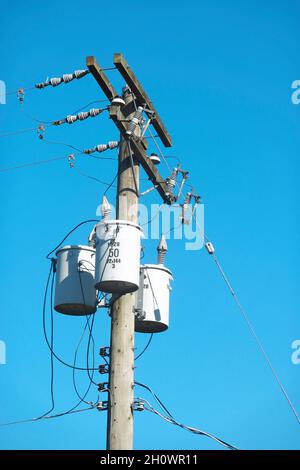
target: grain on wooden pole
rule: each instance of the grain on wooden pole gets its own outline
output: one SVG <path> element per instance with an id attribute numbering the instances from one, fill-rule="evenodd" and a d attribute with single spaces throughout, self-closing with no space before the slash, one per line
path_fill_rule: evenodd
<path id="1" fill-rule="evenodd" d="M 134 399 L 134 342 L 135 320 L 134 312 L 135 302 L 135 293 L 121 295 L 113 304 L 111 311 L 111 334 L 110 357 L 109 396 L 107 450 L 131 450 L 133 446 L 133 412 L 132 407 Z M 128 142 L 121 137 L 121 143 L 119 153 L 117 196 L 117 219 L 128 220 L 134 223 L 138 224 L 138 195 L 135 181 L 139 186 L 139 163 L 133 156 L 133 169 L 130 162 L 130 152 Z M 123 98 L 128 105 L 134 100 L 128 89 L 123 92 Z M 130 106 L 125 107 L 129 111 L 129 115 L 125 110 L 125 117 L 129 119 L 134 115 L 134 110 L 130 112 Z"/>

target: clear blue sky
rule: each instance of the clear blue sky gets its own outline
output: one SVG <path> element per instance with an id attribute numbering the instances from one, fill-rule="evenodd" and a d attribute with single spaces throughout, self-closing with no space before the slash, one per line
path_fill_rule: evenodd
<path id="1" fill-rule="evenodd" d="M 300 2 L 296 1 L 160 1 L 144 2 L 56 1 L 41 4 L 30 0 L 22 3 L 3 2 L 0 23 L 2 49 L 0 79 L 6 82 L 8 91 L 85 67 L 85 55 L 96 55 L 101 65 L 111 67 L 113 52 L 123 52 L 153 100 L 174 140 L 174 148 L 167 153 L 180 156 L 191 175 L 191 181 L 204 198 L 206 231 L 214 243 L 219 257 L 290 395 L 299 411 L 300 366 L 291 363 L 291 342 L 300 338 L 299 301 L 299 181 L 300 106 L 291 104 L 291 83 L 300 77 L 298 58 Z M 137 364 L 136 379 L 151 386 L 181 422 L 204 429 L 244 449 L 300 449 L 299 427 L 262 359 L 210 257 L 203 251 L 184 251 L 184 241 L 169 241 L 167 263 L 174 273 L 170 330 L 153 338 L 152 346 Z M 104 187 L 72 170 L 64 160 L 40 166 L 1 174 L 1 294 L 0 339 L 7 343 L 7 365 L 0 367 L 0 422 L 37 416 L 49 409 L 49 354 L 42 334 L 42 309 L 43 291 L 49 266 L 44 257 L 69 229 L 84 219 L 93 218 Z M 53 420 L 0 428 L 0 446 L 4 449 L 104 449 L 107 415 L 90 411 Z M 104 97 L 91 76 L 69 85 L 26 92 L 24 111 L 46 121 L 62 117 L 89 102 Z M 170 425 L 145 411 L 135 415 L 135 449 L 219 449 L 217 444 Z M 0 139 L 1 168 L 68 154 L 67 147 L 42 143 L 33 132 Z M 118 137 L 116 128 L 103 116 L 80 123 L 47 130 L 46 138 L 86 148 Z M 55 314 L 55 348 L 69 362 L 84 321 Z M 13 94 L 0 109 L 0 133 L 36 126 L 22 111 Z M 55 364 L 56 412 L 66 410 L 78 401 L 73 391 L 71 371 Z M 109 182 L 117 169 L 114 161 L 101 162 L 81 156 L 76 162 L 78 169 Z M 108 345 L 109 322 L 106 313 L 99 311 L 94 331 L 97 345 Z M 157 240 L 146 242 L 146 261 L 154 261 Z M 84 244 L 88 231 L 88 226 L 72 236 L 70 242 Z M 108 73 L 118 89 L 123 85 L 116 70 Z M 78 372 L 78 380 L 82 391 L 87 383 L 86 374 Z M 137 336 L 137 347 L 141 349 L 148 337 Z M 151 195 L 146 203 L 159 202 L 158 195 Z M 147 392 L 138 390 L 138 395 L 151 399 Z"/>

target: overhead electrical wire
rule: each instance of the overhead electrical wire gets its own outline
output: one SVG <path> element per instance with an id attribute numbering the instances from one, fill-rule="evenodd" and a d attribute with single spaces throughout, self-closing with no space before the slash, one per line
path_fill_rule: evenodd
<path id="1" fill-rule="evenodd" d="M 50 257 L 64 242 L 71 234 L 81 226 L 86 224 L 89 223 L 99 222 L 99 220 L 97 219 L 89 219 L 81 222 L 74 227 L 69 231 L 55 248 L 49 252 L 46 256 L 47 259 L 50 259 Z"/>
<path id="2" fill-rule="evenodd" d="M 51 353 L 51 396 L 52 408 L 46 413 L 40 417 L 29 420 L 18 421 L 1 425 L 1 426 L 36 420 L 61 416 L 72 413 L 84 401 L 86 394 L 83 398 L 79 395 L 80 400 L 78 404 L 69 411 L 56 415 L 48 416 L 54 409 L 54 378 L 53 359 L 54 357 L 63 364 L 73 369 L 73 377 L 75 370 L 83 370 L 87 371 L 90 381 L 89 388 L 93 382 L 96 386 L 97 385 L 93 380 L 93 373 L 97 368 L 89 368 L 89 350 L 92 339 L 92 333 L 94 321 L 94 315 L 90 326 L 88 317 L 86 325 L 89 329 L 89 335 L 87 351 L 87 368 L 76 367 L 76 357 L 73 366 L 61 360 L 54 352 L 54 344 L 53 305 L 53 288 L 54 276 L 53 263 L 52 261 L 46 285 L 43 307 L 43 325 L 46 341 Z M 222 268 L 215 254 L 213 252 L 213 259 L 237 306 L 266 361 L 282 392 L 297 420 L 300 423 L 299 417 L 262 344 L 247 314 L 240 303 L 238 298 Z M 153 396 L 168 416 L 164 416 L 156 410 L 145 400 L 149 407 L 149 411 L 158 415 L 167 421 L 191 432 L 198 434 L 205 435 L 232 449 L 236 448 L 217 438 L 203 431 L 182 424 L 176 421 L 153 391 L 147 386 L 136 381 L 135 384 L 147 389 Z M 51 297 L 51 333 L 50 344 L 48 338 L 45 323 L 45 315 L 47 296 L 51 274 L 52 272 Z M 21 165 L 4 169 L 0 169 L 0 172 L 10 171 L 17 169 L 49 162 L 69 158 L 65 156 Z M 171 169 L 167 162 L 167 158 L 178 158 L 176 157 L 165 157 L 150 129 L 148 129 L 152 139 L 160 154 L 167 168 L 171 173 Z M 94 219 L 82 222 L 72 229 L 55 249 L 48 253 L 47 258 L 56 251 L 71 233 L 83 224 L 91 222 L 99 222 Z M 111 188 L 119 173 L 119 169 L 111 183 L 106 183 L 90 175 L 86 175 L 76 168 L 82 175 L 95 180 L 108 186 L 105 193 Z M 0 137 L 37 130 L 35 129 L 25 129 L 10 133 L 0 134 Z M 136 358 L 137 359 L 144 353 L 149 346 L 151 342 L 153 334 L 152 334 L 145 348 Z M 78 151 L 77 148 L 68 144 L 44 140 L 47 143 L 53 143 L 65 145 Z M 132 152 L 128 141 L 129 152 L 133 171 L 133 163 Z M 194 213 L 192 215 L 198 227 L 202 232 L 202 230 Z M 149 224 L 153 220 L 153 216 L 147 223 L 142 225 Z M 66 122 L 72 123 L 78 118 L 74 119 Z M 56 122 L 43 122 L 52 125 Z M 135 179 L 136 191 L 138 192 L 137 184 Z M 66 78 L 65 84 L 71 80 Z M 31 119 L 40 122 L 31 116 Z M 75 112 L 80 112 L 84 107 Z M 59 84 L 53 82 L 53 86 Z M 85 119 L 81 115 L 80 120 Z M 55 80 L 64 80 L 62 79 L 52 79 Z M 87 409 L 93 409 L 93 406 Z M 46 81 L 46 85 L 50 84 Z M 84 410 L 76 410 L 79 412 Z M 89 374 L 92 370 L 92 375 Z M 109 69 L 116 69 L 114 67 Z M 173 230 L 177 227 L 173 227 Z"/>
<path id="3" fill-rule="evenodd" d="M 166 421 L 170 423 L 188 431 L 194 434 L 205 436 L 217 442 L 223 446 L 230 450 L 239 450 L 238 448 L 215 436 L 207 432 L 181 423 L 169 416 L 165 416 L 158 411 L 146 400 L 142 398 L 137 398 L 137 400 L 140 400 L 148 405 L 144 407 L 144 409 L 151 412 L 160 417 Z"/>
<path id="4" fill-rule="evenodd" d="M 153 332 L 152 334 L 151 332 L 150 337 L 143 350 L 136 356 L 134 360 L 136 361 L 137 360 L 144 354 L 150 345 L 152 341 L 153 337 Z"/>
<path id="5" fill-rule="evenodd" d="M 89 356 L 90 346 L 91 340 L 93 343 L 93 364 L 92 369 L 94 369 L 94 359 L 95 361 L 94 352 L 94 346 L 93 329 L 95 318 L 95 314 L 92 314 L 92 317 L 91 326 L 88 317 L 87 319 L 87 323 L 89 331 L 88 343 L 87 347 L 86 358 L 86 367 L 88 376 L 90 381 L 90 385 L 93 384 L 97 386 L 98 384 L 95 383 L 93 379 L 94 374 L 94 370 L 92 370 L 92 375 L 90 374 L 89 365 Z M 80 285 L 81 292 L 83 304 L 85 307 L 86 303 L 83 286 L 81 275 L 81 266 L 78 266 L 79 281 Z"/>
<path id="6" fill-rule="evenodd" d="M 49 159 L 43 160 L 34 161 L 22 164 L 9 167 L 5 168 L 0 168 L 0 173 L 8 172 L 26 168 L 29 167 L 33 167 L 39 165 L 62 160 L 67 160 L 68 158 L 68 156 L 62 156 L 60 157 L 54 157 Z"/>
<path id="7" fill-rule="evenodd" d="M 51 127 L 55 126 L 55 127 L 65 123 L 72 124 L 78 120 L 81 121 L 86 119 L 90 117 L 95 117 L 103 112 L 109 108 L 107 107 L 103 108 L 99 108 L 91 109 L 86 112 L 80 112 L 75 114 L 71 114 L 64 118 L 54 121 L 41 121 L 32 117 L 34 116 L 27 115 L 27 117 L 40 124 L 43 124 L 45 129 Z M 35 126 L 34 128 L 27 128 L 14 131 L 11 131 L 0 133 L 0 138 L 7 137 L 29 132 L 37 131 L 38 130 Z"/>
<path id="8" fill-rule="evenodd" d="M 279 387 L 289 406 L 297 420 L 298 424 L 300 424 L 300 419 L 298 414 L 291 400 L 272 363 L 267 353 L 250 320 L 245 310 L 242 306 L 236 294 L 222 268 L 215 254 L 213 252 L 213 258 L 216 265 L 222 277 L 230 292 L 233 297 L 237 307 L 244 319 L 250 332 L 253 337 L 263 356 L 275 379 Z M 158 143 L 156 141 L 150 129 L 149 128 L 149 132 L 155 144 L 169 171 L 171 170 Z M 201 234 L 202 229 L 195 215 L 192 212 L 192 216 Z M 208 237 L 204 234 L 204 240 L 209 241 Z"/>
<path id="9" fill-rule="evenodd" d="M 89 384 L 83 396 L 81 396 L 78 390 L 76 383 L 76 368 L 75 370 L 76 365 L 78 352 L 81 344 L 85 335 L 88 325 L 89 319 L 90 321 L 90 316 L 86 316 L 86 322 L 84 328 L 77 345 L 74 355 L 73 367 L 72 376 L 73 386 L 76 393 L 81 402 L 88 404 L 88 403 L 85 399 L 90 390 L 92 383 L 93 382 L 89 381 Z"/>
<path id="10" fill-rule="evenodd" d="M 108 190 L 112 187 L 117 175 L 116 175 L 111 183 L 108 183 L 84 172 L 83 172 L 75 166 L 72 169 L 74 170 L 80 175 L 87 178 L 97 182 L 98 183 L 102 185 L 107 186 L 107 188 L 104 194 L 106 194 Z"/>
<path id="11" fill-rule="evenodd" d="M 298 424 L 300 424 L 300 419 L 298 414 L 286 390 L 275 369 L 269 356 L 266 351 L 249 318 L 245 310 L 241 304 L 238 298 L 222 268 L 214 253 L 212 256 L 223 279 L 231 293 L 238 309 L 242 316 L 250 332 L 263 356 L 277 383 L 290 408 L 297 420 Z"/>
<path id="12" fill-rule="evenodd" d="M 0 427 L 4 427 L 13 425 L 40 421 L 46 419 L 51 419 L 56 418 L 75 413 L 79 413 L 85 411 L 91 410 L 96 408 L 97 404 L 94 404 L 89 407 L 77 410 L 69 410 L 66 412 L 59 413 L 52 415 L 48 415 L 41 418 L 41 417 L 32 418 L 14 421 L 9 422 L 5 423 L 0 423 Z"/>
<path id="13" fill-rule="evenodd" d="M 46 303 L 48 290 L 49 282 L 48 285 L 46 283 L 43 305 L 43 330 L 46 343 L 49 349 L 55 358 L 62 364 L 72 369 L 74 369 L 73 365 L 66 362 L 59 357 L 55 352 L 51 346 L 50 342 L 49 341 L 46 329 Z M 86 371 L 86 367 L 82 367 L 76 366 L 75 369 L 78 370 Z M 50 268 L 52 271 L 52 264 Z M 97 371 L 97 368 L 93 369 Z"/>
<path id="14" fill-rule="evenodd" d="M 52 305 L 52 294 L 51 297 L 51 319 L 50 354 L 50 382 L 51 404 L 51 408 L 39 418 L 41 419 L 53 411 L 55 406 L 54 393 L 54 358 L 53 354 L 54 342 L 54 323 Z M 53 262 L 51 264 L 46 284 L 45 294 L 48 290 L 51 276 L 52 273 L 51 290 L 52 293 L 53 289 L 54 279 Z M 43 305 L 43 312 L 45 311 L 47 299 L 47 295 L 45 295 Z M 45 318 L 43 314 L 43 327 L 46 335 L 46 329 Z"/>
<path id="15" fill-rule="evenodd" d="M 139 386 L 149 391 L 155 399 L 163 411 L 166 412 L 169 417 L 173 419 L 173 415 L 171 414 L 163 403 L 152 389 L 148 386 L 140 382 L 136 381 L 134 381 L 134 384 Z"/>
<path id="16" fill-rule="evenodd" d="M 26 92 L 34 89 L 38 89 L 39 87 L 35 85 L 31 86 L 25 87 L 22 87 L 23 92 Z M 6 92 L 6 95 L 13 95 L 13 94 L 17 95 L 20 90 L 20 86 L 18 89 L 12 90 Z M 101 69 L 99 70 L 106 71 L 111 71 L 116 69 L 115 65 L 114 67 L 101 67 Z M 46 83 L 49 83 L 49 85 L 51 84 L 50 81 L 51 80 L 46 80 L 45 84 Z M 65 81 L 65 83 L 67 83 L 72 80 L 68 80 L 70 81 Z M 87 71 L 87 74 L 89 74 L 89 71 Z M 69 74 L 65 74 L 65 76 L 67 75 L 71 75 Z M 41 89 L 45 87 L 40 87 Z M 51 85 L 53 86 L 55 86 L 56 85 Z M 54 81 L 53 84 L 55 83 Z M 55 80 L 54 78 L 53 80 Z"/>

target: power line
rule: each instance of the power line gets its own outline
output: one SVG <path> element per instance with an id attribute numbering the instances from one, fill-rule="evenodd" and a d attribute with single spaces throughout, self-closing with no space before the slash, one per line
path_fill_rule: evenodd
<path id="1" fill-rule="evenodd" d="M 213 258 L 221 275 L 229 290 L 238 308 L 238 309 L 246 323 L 247 327 L 255 341 L 263 356 L 275 379 L 286 400 L 297 420 L 298 424 L 300 424 L 300 420 L 296 410 L 287 392 L 276 371 L 263 345 L 252 324 L 245 310 L 242 306 L 226 275 L 225 274 L 217 258 L 213 252 Z"/>
<path id="2" fill-rule="evenodd" d="M 116 175 L 114 178 L 112 182 L 110 183 L 104 182 L 106 181 L 101 180 L 96 177 L 90 175 L 84 172 L 83 172 L 75 166 L 72 168 L 82 176 L 97 182 L 97 183 L 107 186 L 107 188 L 104 194 L 108 193 L 107 192 L 112 186 L 116 178 Z"/>
<path id="3" fill-rule="evenodd" d="M 38 88 L 35 84 L 34 86 L 22 87 L 23 92 L 26 92 L 34 89 L 38 89 L 39 87 Z M 20 90 L 20 86 L 18 89 L 12 90 L 11 90 L 7 92 L 6 93 L 7 96 L 10 95 L 16 94 L 17 95 Z M 111 71 L 116 69 L 116 67 L 105 67 L 100 69 L 103 71 Z M 49 83 L 50 85 L 50 80 Z M 47 83 L 49 82 L 44 82 Z"/>
<path id="4" fill-rule="evenodd" d="M 14 131 L 4 133 L 0 134 L 0 138 L 4 137 L 13 136 L 28 132 L 36 131 L 38 129 L 35 127 L 33 128 L 27 128 Z"/>
<path id="5" fill-rule="evenodd" d="M 221 266 L 217 259 L 216 255 L 213 252 L 213 258 L 222 277 L 230 292 L 233 297 L 236 304 L 239 310 L 245 321 L 250 332 L 263 355 L 276 381 L 286 400 L 297 420 L 298 424 L 300 424 L 300 419 L 296 410 L 276 371 L 268 355 L 265 350 L 263 345 L 254 328 L 246 312 L 242 306 L 237 296 L 230 283 Z M 171 171 L 169 166 L 159 145 L 156 141 L 150 129 L 149 128 L 149 132 L 155 144 L 169 171 Z M 201 227 L 195 215 L 192 212 L 192 216 L 201 234 Z M 204 240 L 208 241 L 208 237 L 204 234 Z"/>
<path id="6" fill-rule="evenodd" d="M 152 406 L 147 400 L 143 399 L 136 399 L 142 401 L 146 403 L 147 404 L 149 408 L 145 407 L 143 408 L 146 410 L 151 412 L 160 417 L 166 421 L 181 428 L 196 434 L 208 437 L 214 440 L 225 447 L 231 450 L 238 450 L 238 448 L 211 434 L 205 431 L 189 426 L 183 424 L 177 421 L 173 418 L 166 416 L 165 416 L 153 408 Z"/>
<path id="7" fill-rule="evenodd" d="M 31 422 L 41 421 L 43 419 L 51 419 L 61 417 L 70 414 L 82 412 L 90 410 L 95 409 L 96 405 L 97 404 L 93 404 L 92 406 L 78 410 L 70 410 L 66 412 L 58 413 L 57 414 L 40 417 L 32 418 L 21 420 L 4 423 L 0 423 L 0 427 L 2 427 L 19 424 Z"/>
<path id="8" fill-rule="evenodd" d="M 51 265 L 48 276 L 47 280 L 45 293 L 47 293 L 51 276 L 52 273 L 51 292 L 51 326 L 50 349 L 50 382 L 51 404 L 51 408 L 47 412 L 43 414 L 40 418 L 42 418 L 47 415 L 53 411 L 55 406 L 54 391 L 54 363 L 53 359 L 54 359 L 53 353 L 54 341 L 54 323 L 52 305 L 52 294 L 53 290 L 54 278 L 53 264 L 51 262 Z M 47 299 L 47 295 L 44 296 L 44 302 L 43 311 L 45 310 Z M 43 315 L 43 323 L 44 331 L 46 331 L 46 327 Z"/>
<path id="9" fill-rule="evenodd" d="M 81 344 L 87 329 L 89 320 L 90 320 L 90 315 L 86 317 L 86 322 L 82 333 L 77 345 L 74 355 L 73 369 L 72 374 L 73 386 L 76 393 L 78 397 L 81 401 L 82 402 L 88 403 L 85 399 L 91 387 L 92 383 L 93 382 L 89 381 L 89 384 L 87 389 L 82 397 L 79 392 L 76 383 L 76 371 L 75 366 L 76 368 L 77 355 Z M 93 366 L 94 368 L 94 364 L 93 362 Z"/>
<path id="10" fill-rule="evenodd" d="M 63 156 L 59 157 L 55 157 L 48 159 L 44 160 L 40 160 L 22 164 L 10 167 L 0 169 L 0 173 L 8 172 L 29 167 L 33 167 L 42 164 L 44 164 L 56 161 L 64 160 L 68 159 L 68 156 Z"/>
<path id="11" fill-rule="evenodd" d="M 46 284 L 43 303 L 43 327 L 44 337 L 47 345 L 49 349 L 55 358 L 62 364 L 72 369 L 74 369 L 73 365 L 69 364 L 60 358 L 51 347 L 51 345 L 48 338 L 46 328 L 46 305 L 49 282 L 46 283 Z M 81 370 L 86 371 L 86 367 L 80 367 L 76 366 L 75 369 L 77 370 Z M 53 267 L 53 262 L 51 262 L 50 271 L 51 274 Z M 95 370 L 97 370 L 96 367 Z"/>
<path id="12" fill-rule="evenodd" d="M 135 357 L 135 361 L 141 357 L 146 351 L 150 345 L 152 341 L 153 337 L 153 332 L 152 334 L 151 332 L 150 337 L 143 350 Z"/>
<path id="13" fill-rule="evenodd" d="M 150 387 L 144 384 L 137 381 L 135 381 L 134 384 L 139 386 L 149 391 L 153 396 L 163 411 L 166 412 L 169 417 L 173 419 L 173 418 L 172 414 L 171 414 L 163 403 Z"/>
<path id="14" fill-rule="evenodd" d="M 64 242 L 71 234 L 81 226 L 86 224 L 88 223 L 99 222 L 99 220 L 97 219 L 90 219 L 83 221 L 78 224 L 74 227 L 68 232 L 57 246 L 46 255 L 46 259 L 50 259 L 50 257 Z"/>

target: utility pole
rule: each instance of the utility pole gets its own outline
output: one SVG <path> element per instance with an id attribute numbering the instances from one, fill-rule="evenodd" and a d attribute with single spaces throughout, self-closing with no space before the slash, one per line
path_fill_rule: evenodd
<path id="1" fill-rule="evenodd" d="M 135 318 L 134 314 L 135 294 L 132 293 L 120 296 L 112 305 L 109 383 L 108 418 L 107 429 L 107 450 L 131 450 L 133 446 L 133 413 L 132 406 L 134 399 L 134 340 Z M 139 164 L 133 155 L 133 168 L 131 164 L 130 148 L 127 142 L 121 135 L 119 153 L 117 195 L 116 203 L 117 211 L 117 219 L 128 220 L 134 223 L 138 224 L 138 210 Z M 131 120 L 134 114 L 133 97 L 129 88 L 125 86 L 122 97 L 125 102 L 123 112 L 125 119 Z"/>
<path id="2" fill-rule="evenodd" d="M 97 62 L 94 56 L 87 57 L 87 67 L 111 103 L 109 109 L 110 117 L 120 132 L 120 143 L 118 167 L 117 206 L 117 219 L 126 220 L 138 224 L 139 170 L 142 166 L 153 185 L 166 204 L 172 204 L 175 199 L 166 180 L 161 175 L 146 153 L 147 147 L 147 141 L 141 134 L 139 124 L 129 136 L 127 130 L 137 108 L 141 107 L 143 112 L 147 115 L 149 120 L 147 124 L 153 126 L 164 145 L 168 147 L 172 145 L 171 138 L 148 96 L 132 71 L 122 54 L 114 54 L 114 64 L 128 85 L 123 90 L 122 98 L 126 103 L 120 106 L 120 98 L 105 74 Z M 111 334 L 109 380 L 109 390 L 107 432 L 107 450 L 131 450 L 133 446 L 133 411 L 132 407 L 134 400 L 134 369 L 135 293 L 122 295 L 113 302 L 111 317 Z"/>

